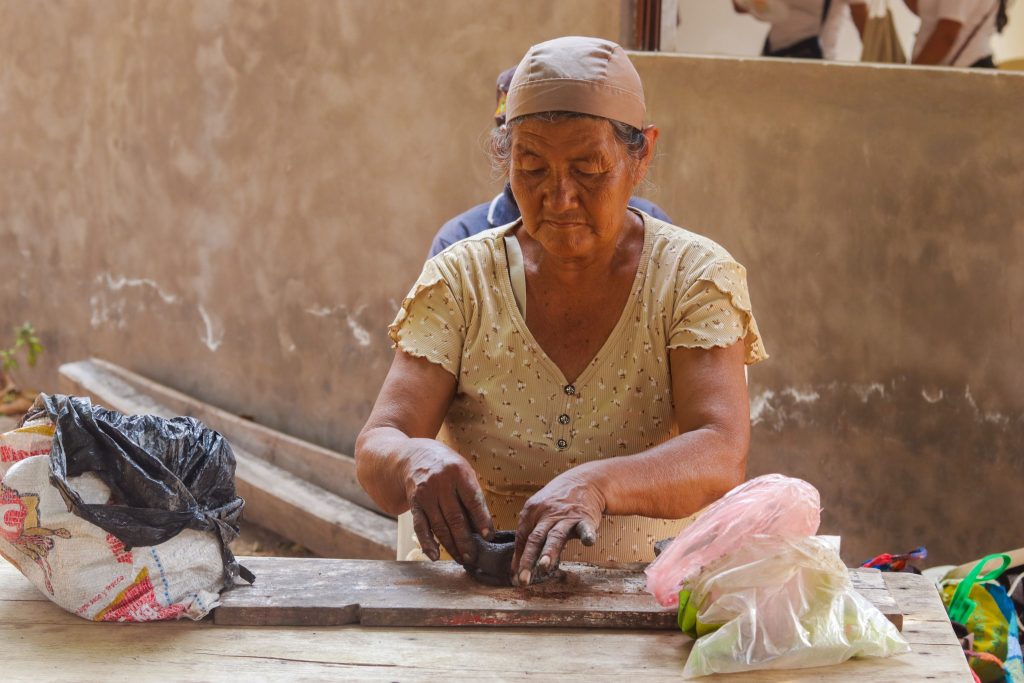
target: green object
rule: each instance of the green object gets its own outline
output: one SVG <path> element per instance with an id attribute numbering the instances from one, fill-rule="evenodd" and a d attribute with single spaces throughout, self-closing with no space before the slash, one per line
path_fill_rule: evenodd
<path id="1" fill-rule="evenodd" d="M 679 605 L 677 613 L 677 623 L 681 631 L 692 638 L 696 639 L 702 636 L 715 631 L 720 628 L 722 624 L 705 624 L 697 619 L 699 606 L 692 601 L 691 591 L 682 588 L 679 593 Z"/>
<path id="2" fill-rule="evenodd" d="M 677 623 L 682 632 L 696 639 L 696 607 L 690 602 L 691 592 L 685 589 L 681 589 L 679 593 L 679 603 L 677 615 Z"/>
<path id="3" fill-rule="evenodd" d="M 999 604 L 997 597 L 1000 592 L 1005 597 L 1005 590 L 995 582 L 981 584 L 977 583 L 970 587 L 969 593 L 971 602 L 975 605 L 969 617 L 962 623 L 974 636 L 973 650 L 980 653 L 986 653 L 995 657 L 997 661 L 977 657 L 969 657 L 970 667 L 983 683 L 993 683 L 1007 681 L 1018 682 L 997 662 L 1009 663 L 1009 647 L 1011 638 L 1016 643 L 1016 636 L 1009 620 L 1016 618 L 1003 611 Z M 959 585 L 952 584 L 942 587 L 943 603 L 951 604 L 955 592 Z"/>
<path id="4" fill-rule="evenodd" d="M 947 611 L 951 620 L 966 625 L 977 606 L 977 602 L 970 598 L 971 587 L 976 584 L 995 580 L 1010 566 L 1011 558 L 1005 554 L 992 554 L 981 559 L 958 585 L 948 605 Z M 1000 566 L 982 576 L 978 576 L 986 565 L 992 560 L 1000 560 Z"/>
<path id="5" fill-rule="evenodd" d="M 719 624 L 706 624 L 698 620 L 696 623 L 696 631 L 697 637 L 700 637 L 718 630 L 723 625 Z"/>

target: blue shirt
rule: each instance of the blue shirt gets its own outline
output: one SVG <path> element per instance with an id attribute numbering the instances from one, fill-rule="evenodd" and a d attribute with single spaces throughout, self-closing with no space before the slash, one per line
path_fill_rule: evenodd
<path id="1" fill-rule="evenodd" d="M 489 202 L 478 205 L 459 215 L 445 223 L 435 236 L 431 245 L 429 257 L 433 257 L 452 244 L 482 231 L 510 223 L 519 219 L 521 214 L 509 187 L 506 183 L 504 190 Z M 660 208 L 650 201 L 634 196 L 629 201 L 629 205 L 663 221 L 671 223 L 670 219 Z"/>

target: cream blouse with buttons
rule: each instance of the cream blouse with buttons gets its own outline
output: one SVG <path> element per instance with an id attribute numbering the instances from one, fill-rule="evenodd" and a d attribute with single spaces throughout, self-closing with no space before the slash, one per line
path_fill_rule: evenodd
<path id="1" fill-rule="evenodd" d="M 645 224 L 644 246 L 629 300 L 609 338 L 577 379 L 571 384 L 536 342 L 517 307 L 511 286 L 503 237 L 522 223 L 491 229 L 454 244 L 427 262 L 389 329 L 392 340 L 405 352 L 440 365 L 457 378 L 457 390 L 438 438 L 461 454 L 474 466 L 497 529 L 514 529 L 523 503 L 553 478 L 582 462 L 639 453 L 678 434 L 672 403 L 669 350 L 677 347 L 698 348 L 724 347 L 743 339 L 747 365 L 767 358 L 751 309 L 744 270 L 719 244 L 639 212 Z M 605 515 L 598 529 L 598 544 L 589 548 L 571 540 L 561 559 L 605 565 L 653 560 L 653 542 L 677 534 L 682 521 Z"/>

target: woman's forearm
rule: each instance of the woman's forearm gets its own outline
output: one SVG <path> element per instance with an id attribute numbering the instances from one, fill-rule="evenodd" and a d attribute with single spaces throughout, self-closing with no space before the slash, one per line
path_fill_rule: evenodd
<path id="1" fill-rule="evenodd" d="M 409 509 L 405 487 L 408 459 L 403 454 L 414 441 L 398 429 L 393 427 L 375 427 L 364 430 L 356 441 L 355 456 L 359 482 L 367 492 L 387 513 L 397 515 Z"/>
<path id="2" fill-rule="evenodd" d="M 961 29 L 961 23 L 946 19 L 940 19 L 932 33 L 927 40 L 919 54 L 913 60 L 913 64 L 924 65 L 935 65 L 941 63 L 949 54 L 955 44 Z"/>
<path id="3" fill-rule="evenodd" d="M 580 474 L 590 479 L 603 495 L 606 503 L 605 513 L 615 515 L 641 515 L 646 517 L 676 519 L 688 516 L 712 502 L 743 481 L 745 476 L 749 431 L 744 434 L 713 427 L 704 427 L 680 435 L 642 453 L 590 462 L 580 466 Z"/>
<path id="4" fill-rule="evenodd" d="M 356 455 L 358 477 L 361 484 L 385 511 L 396 515 L 411 510 L 414 529 L 425 554 L 434 561 L 440 557 L 440 544 L 454 557 L 466 563 L 475 563 L 476 547 L 472 538 L 474 532 L 490 539 L 493 529 L 493 523 L 473 469 L 463 457 L 438 441 L 428 438 L 410 438 L 404 431 L 393 426 L 378 425 L 364 429 L 357 442 Z"/>
<path id="5" fill-rule="evenodd" d="M 437 365 L 398 350 L 381 391 L 366 424 L 357 438 L 355 452 L 358 479 L 365 490 L 388 513 L 399 514 L 409 509 L 407 486 L 418 454 L 438 448 L 439 444 L 431 438 L 437 434 L 454 394 L 455 380 L 451 374 Z"/>
<path id="6" fill-rule="evenodd" d="M 866 2 L 851 2 L 849 6 L 851 13 L 851 17 L 861 39 L 863 40 L 866 25 L 868 17 L 868 8 Z"/>

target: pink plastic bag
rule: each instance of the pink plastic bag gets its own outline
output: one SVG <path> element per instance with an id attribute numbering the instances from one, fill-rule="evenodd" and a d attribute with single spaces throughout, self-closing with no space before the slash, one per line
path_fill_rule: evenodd
<path id="1" fill-rule="evenodd" d="M 802 537 L 814 535 L 820 523 L 820 499 L 818 491 L 808 482 L 778 474 L 761 476 L 740 485 L 706 508 L 696 520 L 679 534 L 668 547 L 646 570 L 647 580 L 646 589 L 665 607 L 678 606 L 678 593 L 683 583 L 696 577 L 704 567 L 748 542 L 754 535 L 765 534 Z"/>

